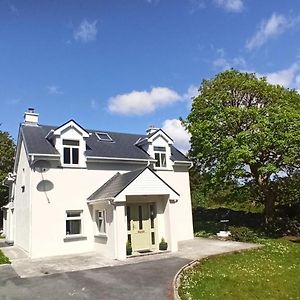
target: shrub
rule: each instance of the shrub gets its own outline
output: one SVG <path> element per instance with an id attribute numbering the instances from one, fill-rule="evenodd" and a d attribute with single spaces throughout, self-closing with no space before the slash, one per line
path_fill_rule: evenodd
<path id="1" fill-rule="evenodd" d="M 233 240 L 243 242 L 255 242 L 257 241 L 257 237 L 256 233 L 247 227 L 244 226 L 240 227 L 236 227 L 230 226 L 229 229 L 230 233 L 231 231 L 231 236 Z"/>
<path id="2" fill-rule="evenodd" d="M 272 224 L 268 225 L 266 229 L 267 229 L 268 234 L 275 236 L 289 235 L 300 236 L 300 218 L 278 217 L 277 217 Z"/>

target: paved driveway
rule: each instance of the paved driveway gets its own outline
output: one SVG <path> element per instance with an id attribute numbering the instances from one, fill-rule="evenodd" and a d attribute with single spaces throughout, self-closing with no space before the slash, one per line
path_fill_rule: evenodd
<path id="1" fill-rule="evenodd" d="M 138 299 L 154 299 L 158 300 L 165 299 L 172 299 L 172 281 L 175 275 L 180 268 L 192 260 L 210 255 L 227 252 L 252 248 L 257 246 L 250 244 L 232 242 L 226 242 L 204 239 L 197 239 L 179 244 L 179 252 L 174 254 L 167 254 L 145 257 L 134 259 L 129 259 L 121 264 L 110 267 L 104 267 L 92 269 L 44 275 L 36 277 L 20 278 L 9 265 L 0 267 L 0 299 L 92 299 L 120 299 L 124 300 L 129 299 L 133 300 Z M 56 262 L 59 263 L 59 257 Z"/>

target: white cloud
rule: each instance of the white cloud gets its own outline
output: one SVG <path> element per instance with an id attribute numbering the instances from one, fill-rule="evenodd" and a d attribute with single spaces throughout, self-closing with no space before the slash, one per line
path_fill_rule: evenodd
<path id="1" fill-rule="evenodd" d="M 96 110 L 98 106 L 98 105 L 95 99 L 91 99 L 90 104 L 90 106 L 92 110 Z"/>
<path id="2" fill-rule="evenodd" d="M 215 68 L 223 70 L 227 70 L 233 68 L 245 68 L 246 66 L 246 62 L 244 58 L 240 56 L 235 57 L 231 59 L 226 57 L 226 55 L 224 49 L 218 49 L 217 52 L 217 58 L 213 60 L 213 62 L 212 63 Z"/>
<path id="3" fill-rule="evenodd" d="M 189 142 L 190 138 L 190 134 L 185 130 L 180 121 L 181 120 L 175 119 L 168 119 L 163 122 L 162 129 L 174 140 L 174 144 L 179 150 L 185 154 L 187 153 L 190 148 L 190 144 Z"/>
<path id="4" fill-rule="evenodd" d="M 74 31 L 74 36 L 75 40 L 80 41 L 85 43 L 88 42 L 96 40 L 97 32 L 97 21 L 89 22 L 87 20 L 83 20 L 80 24 L 78 28 Z"/>
<path id="5" fill-rule="evenodd" d="M 190 85 L 188 88 L 187 92 L 184 94 L 183 95 L 183 99 L 187 101 L 189 109 L 191 106 L 194 98 L 199 94 L 198 87 L 194 85 Z"/>
<path id="6" fill-rule="evenodd" d="M 159 107 L 166 106 L 182 100 L 182 96 L 175 91 L 166 87 L 154 87 L 149 91 L 133 91 L 129 93 L 125 94 L 121 94 L 111 97 L 108 101 L 108 107 L 111 112 L 119 114 L 132 115 L 142 115 L 153 112 Z"/>
<path id="7" fill-rule="evenodd" d="M 300 64 L 298 63 L 293 63 L 289 68 L 283 69 L 278 71 L 265 74 L 266 78 L 267 76 L 267 81 L 272 84 L 277 84 L 281 85 L 285 87 L 290 87 L 295 86 L 296 83 L 297 85 L 297 76 L 296 75 L 300 68 Z"/>
<path id="8" fill-rule="evenodd" d="M 63 94 L 63 93 L 58 86 L 54 85 L 50 85 L 52 86 L 47 86 L 48 93 L 54 95 L 58 95 Z"/>
<path id="9" fill-rule="evenodd" d="M 214 0 L 215 3 L 220 7 L 221 7 L 227 11 L 231 12 L 235 12 L 236 13 L 240 12 L 244 9 L 244 5 L 242 0 Z"/>
<path id="10" fill-rule="evenodd" d="M 15 5 L 11 4 L 9 4 L 9 9 L 11 13 L 17 16 L 19 15 L 19 11 L 16 7 Z"/>
<path id="11" fill-rule="evenodd" d="M 254 71 L 257 77 L 266 77 L 266 79 L 269 83 L 273 84 L 277 84 L 282 86 L 286 88 L 300 89 L 300 61 L 296 61 L 291 65 L 287 68 L 272 72 L 264 73 L 255 72 L 256 71 L 250 70 L 243 70 L 243 72 L 254 73 Z"/>
<path id="12" fill-rule="evenodd" d="M 161 1 L 159 0 L 146 0 L 147 3 L 150 4 L 156 5 L 157 4 Z"/>
<path id="13" fill-rule="evenodd" d="M 21 99 L 19 98 L 14 98 L 12 99 L 11 99 L 5 102 L 8 104 L 11 105 L 16 105 L 20 103 L 21 101 Z"/>
<path id="14" fill-rule="evenodd" d="M 260 25 L 256 33 L 247 41 L 246 46 L 247 50 L 252 50 L 260 47 L 264 44 L 270 39 L 275 37 L 283 33 L 288 29 L 296 25 L 300 20 L 299 16 L 295 18 L 296 17 L 287 17 L 281 14 L 273 13 L 271 17 L 267 20 L 263 20 Z"/>
<path id="15" fill-rule="evenodd" d="M 189 5 L 190 7 L 189 12 L 190 14 L 194 14 L 196 11 L 206 8 L 206 4 L 204 0 L 189 0 Z"/>

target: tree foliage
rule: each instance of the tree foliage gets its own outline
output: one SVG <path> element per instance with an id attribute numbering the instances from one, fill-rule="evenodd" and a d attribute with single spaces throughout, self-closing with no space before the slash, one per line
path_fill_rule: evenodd
<path id="1" fill-rule="evenodd" d="M 13 140 L 9 133 L 0 130 L 0 207 L 6 204 L 8 200 L 8 188 L 4 186 L 2 186 L 2 182 L 10 171 L 12 173 L 14 161 L 15 145 Z"/>
<path id="2" fill-rule="evenodd" d="M 233 182 L 240 186 L 248 186 L 256 197 L 265 206 L 266 221 L 270 222 L 274 215 L 275 204 L 278 197 L 273 184 L 283 176 L 291 178 L 300 170 L 300 96 L 296 91 L 287 89 L 280 86 L 268 84 L 265 78 L 258 79 L 255 74 L 243 73 L 234 70 L 230 70 L 219 74 L 211 80 L 204 80 L 199 90 L 199 95 L 194 99 L 191 111 L 184 123 L 186 128 L 191 134 L 191 150 L 190 154 L 193 158 L 198 169 L 203 176 L 208 175 L 215 185 Z"/>

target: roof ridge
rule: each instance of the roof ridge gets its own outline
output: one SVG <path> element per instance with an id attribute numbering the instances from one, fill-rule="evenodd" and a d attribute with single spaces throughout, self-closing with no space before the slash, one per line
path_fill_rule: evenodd
<path id="1" fill-rule="evenodd" d="M 110 133 L 117 134 L 124 134 L 137 136 L 142 137 L 146 136 L 146 134 L 134 133 L 122 132 L 118 131 L 114 131 L 99 129 L 92 129 L 86 128 L 78 124 L 81 127 L 85 130 L 89 132 L 95 133 L 96 132 Z M 41 127 L 49 127 L 53 129 L 59 128 L 62 125 L 56 126 L 58 125 L 39 124 L 37 124 Z M 72 120 L 75 122 L 77 121 Z"/>

